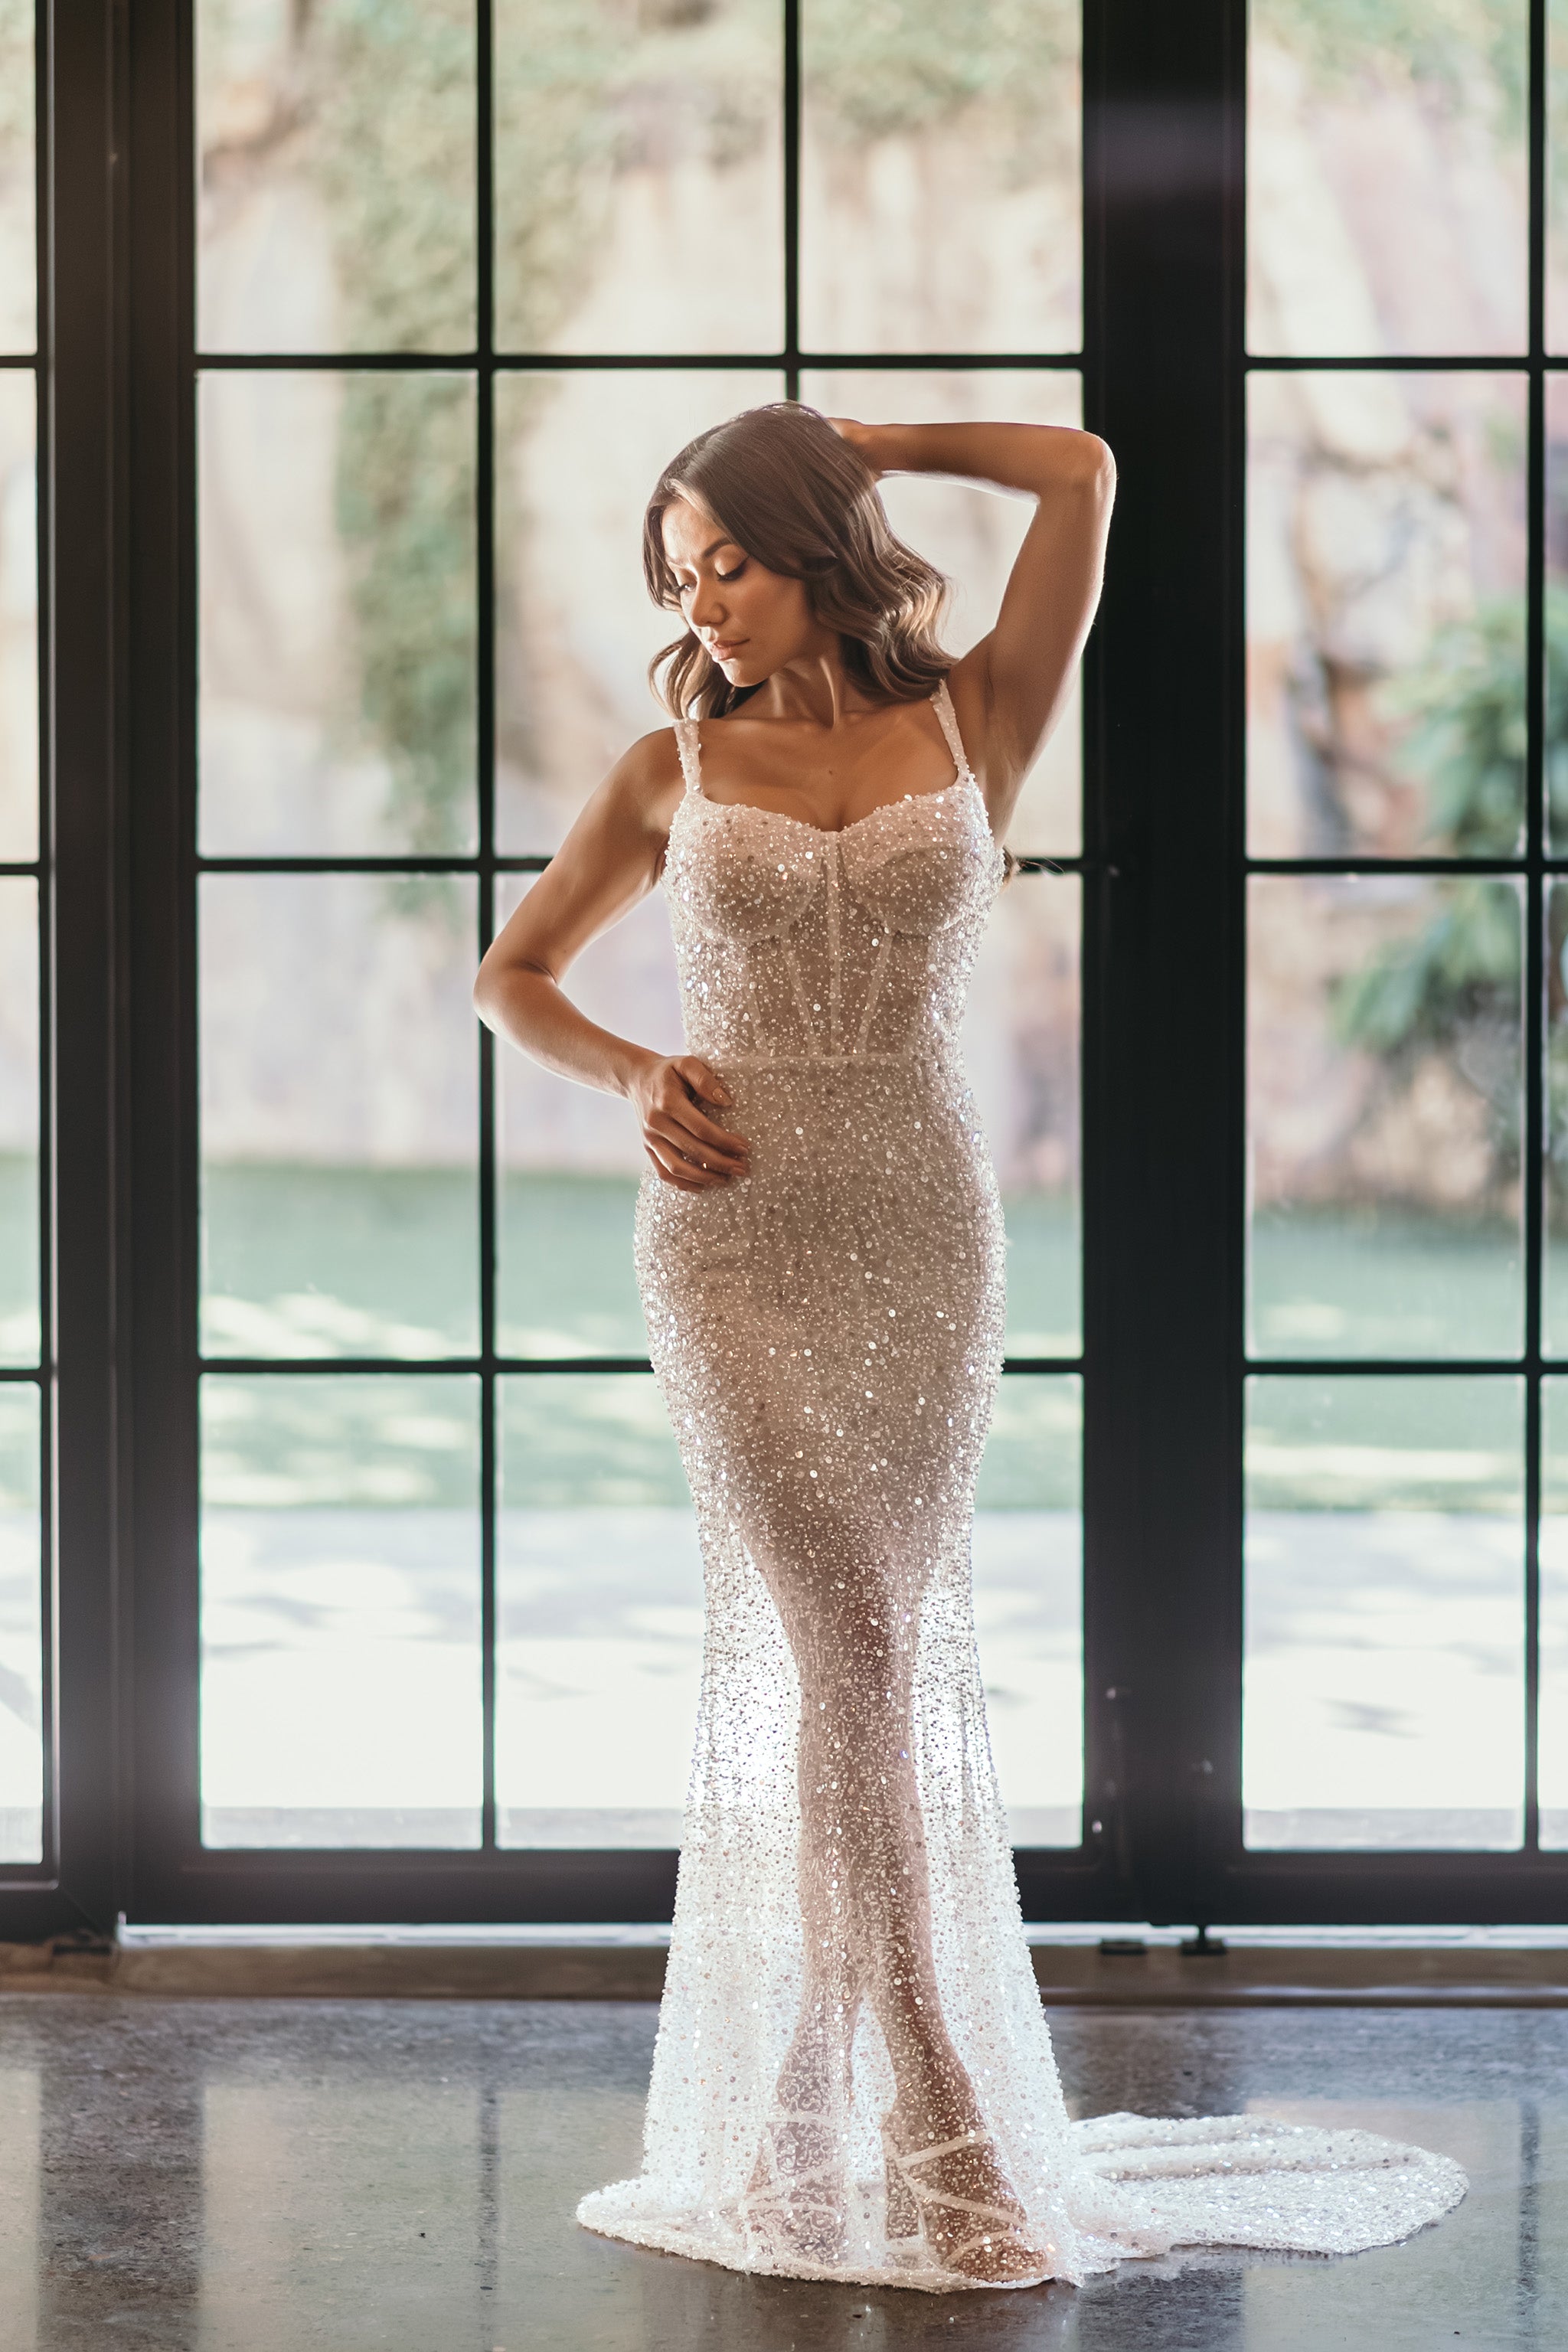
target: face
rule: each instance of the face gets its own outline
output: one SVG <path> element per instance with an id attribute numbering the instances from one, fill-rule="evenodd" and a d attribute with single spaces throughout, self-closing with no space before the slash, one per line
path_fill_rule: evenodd
<path id="1" fill-rule="evenodd" d="M 679 587 L 682 616 L 733 687 L 757 685 L 794 660 L 826 648 L 835 641 L 812 616 L 804 583 L 769 571 L 722 534 L 721 527 L 685 499 L 677 499 L 664 510 L 662 528 L 665 551 Z"/>

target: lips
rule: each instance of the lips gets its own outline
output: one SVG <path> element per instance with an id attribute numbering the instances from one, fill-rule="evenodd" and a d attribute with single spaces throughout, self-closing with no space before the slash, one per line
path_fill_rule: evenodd
<path id="1" fill-rule="evenodd" d="M 730 657 L 744 644 L 745 640 L 715 640 L 710 642 L 708 648 L 712 658 L 721 661 Z"/>

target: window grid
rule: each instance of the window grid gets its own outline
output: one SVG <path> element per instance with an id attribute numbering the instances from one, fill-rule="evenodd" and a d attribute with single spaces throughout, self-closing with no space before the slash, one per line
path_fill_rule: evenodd
<path id="1" fill-rule="evenodd" d="M 753 368 L 782 372 L 787 398 L 797 398 L 803 370 L 862 370 L 891 374 L 1027 369 L 1082 374 L 1082 351 L 860 352 L 802 348 L 799 340 L 800 103 L 802 44 L 800 0 L 782 0 L 784 345 L 770 352 L 563 353 L 497 349 L 494 339 L 493 0 L 476 0 L 476 344 L 472 350 L 436 352 L 195 353 L 195 373 L 313 372 L 469 374 L 476 383 L 477 849 L 473 856 L 192 856 L 195 874 L 463 875 L 475 877 L 479 898 L 476 962 L 494 937 L 497 877 L 544 871 L 549 856 L 499 854 L 495 847 L 494 584 L 495 581 L 494 434 L 496 379 L 511 372 L 605 373 L 645 369 L 697 373 Z M 195 1355 L 197 1371 L 234 1376 L 478 1376 L 480 1383 L 480 1592 L 482 1789 L 479 1856 L 498 1853 L 495 1773 L 497 1695 L 498 1382 L 520 1375 L 645 1374 L 651 1369 L 646 1354 L 514 1357 L 496 1349 L 498 1234 L 495 1038 L 482 1026 L 479 1032 L 479 1349 L 429 1358 Z M 1026 853 L 1016 857 L 1020 875 L 1088 876 L 1096 869 L 1092 858 Z M 1083 1374 L 1082 1351 L 1069 1356 L 1009 1356 L 1005 1374 Z"/>
<path id="2" fill-rule="evenodd" d="M 1526 725 L 1524 845 L 1514 857 L 1244 857 L 1244 877 L 1491 876 L 1523 882 L 1523 1122 L 1521 1146 L 1525 1341 L 1519 1355 L 1439 1359 L 1291 1357 L 1243 1351 L 1245 1375 L 1421 1378 L 1472 1374 L 1524 1376 L 1524 1754 L 1523 1855 L 1539 1856 L 1540 1533 L 1542 1380 L 1568 1368 L 1568 1359 L 1543 1355 L 1542 1345 L 1545 1181 L 1545 934 L 1547 883 L 1568 869 L 1568 857 L 1550 854 L 1545 842 L 1545 386 L 1549 376 L 1568 374 L 1568 355 L 1550 356 L 1545 348 L 1548 0 L 1530 0 L 1528 24 L 1528 347 L 1519 353 L 1457 356 L 1304 355 L 1245 356 L 1247 375 L 1314 372 L 1458 374 L 1508 372 L 1527 381 L 1526 449 L 1525 698 Z"/>

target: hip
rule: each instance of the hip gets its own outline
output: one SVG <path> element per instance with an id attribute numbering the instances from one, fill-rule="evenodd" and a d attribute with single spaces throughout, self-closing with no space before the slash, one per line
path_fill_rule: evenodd
<path id="1" fill-rule="evenodd" d="M 918 1287 L 940 1267 L 944 1286 L 957 1285 L 977 1310 L 984 1297 L 1001 1288 L 1004 1240 L 1001 1203 L 991 1160 L 972 1108 L 930 1091 L 907 1094 L 865 1086 L 825 1088 L 807 1100 L 803 1091 L 747 1088 L 725 1123 L 748 1138 L 751 1173 L 723 1186 L 687 1193 L 645 1174 L 636 1219 L 637 1269 L 644 1291 L 729 1274 L 745 1276 L 746 1285 L 826 1300 L 872 1277 L 900 1290 Z"/>

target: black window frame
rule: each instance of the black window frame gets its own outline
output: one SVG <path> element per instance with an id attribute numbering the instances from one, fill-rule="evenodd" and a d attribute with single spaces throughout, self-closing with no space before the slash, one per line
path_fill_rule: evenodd
<path id="1" fill-rule="evenodd" d="M 116 254 L 115 134 L 122 54 L 112 9 L 68 10 L 40 0 L 35 21 L 37 336 L 35 355 L 6 362 L 34 375 L 37 396 L 39 856 L 7 870 L 36 873 L 38 887 L 40 1055 L 39 1366 L 13 1376 L 37 1388 L 41 1402 L 43 1854 L 37 1864 L 0 1864 L 0 1934 L 22 1940 L 96 1935 L 114 1916 L 120 1872 L 119 1737 L 123 1717 L 119 1607 L 125 1531 L 121 1520 L 116 1337 L 121 1248 L 122 1107 L 118 1055 L 124 941 L 120 919 L 124 709 L 117 632 L 121 593 L 115 533 L 120 453 L 115 408 L 125 298 Z"/>
<path id="2" fill-rule="evenodd" d="M 1568 1853 L 1248 1853 L 1241 1845 L 1242 1404 L 1245 1356 L 1245 0 L 1087 0 L 1084 10 L 1084 346 L 1081 353 L 806 354 L 792 303 L 782 353 L 762 354 L 794 391 L 801 366 L 1082 367 L 1085 419 L 1115 450 L 1122 486 L 1102 614 L 1085 667 L 1083 965 L 1086 1825 L 1077 1853 L 1025 1848 L 1016 1856 L 1029 1918 L 1199 1922 L 1549 1922 L 1568 1904 Z M 674 1853 L 499 1850 L 482 1853 L 203 1852 L 194 1777 L 196 1703 L 195 596 L 193 0 L 96 0 L 43 9 L 57 1392 L 57 1841 L 41 1872 L 0 1874 L 0 1936 L 112 1921 L 580 1921 L 668 1918 Z M 1531 280 L 1530 353 L 1507 362 L 1531 379 L 1531 776 L 1540 764 L 1545 0 L 1530 0 Z M 496 857 L 489 828 L 489 633 L 481 625 L 479 859 L 486 919 L 495 876 L 544 861 Z M 787 220 L 795 219 L 800 0 L 784 0 Z M 1540 1168 L 1541 924 L 1532 922 L 1528 972 L 1534 1167 Z M 479 366 L 481 506 L 487 506 L 493 353 Z M 1548 870 L 1535 803 L 1528 857 L 1520 861 L 1538 912 Z M 480 1162 L 486 1256 L 493 1256 L 495 1203 L 489 1154 Z M 530 1364 L 530 1371 L 640 1369 L 641 1359 Z M 486 1658 L 493 1628 L 493 1523 L 486 1504 Z M 1533 1537 L 1525 1570 L 1532 1659 L 1540 1611 Z M 1537 1399 L 1541 1369 L 1536 1284 L 1525 1366 Z M 590 363 L 730 366 L 754 354 Z M 1528 1501 L 1539 1501 L 1539 1407 L 1531 1413 Z M 1532 1275 L 1542 1246 L 1540 1184 L 1527 1245 Z M 488 1040 L 479 1046 L 485 1120 L 492 1118 Z M 488 220 L 480 206 L 480 289 L 487 288 Z M 480 599 L 488 600 L 489 544 L 480 536 Z"/>

